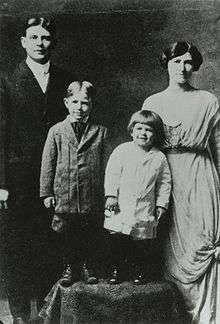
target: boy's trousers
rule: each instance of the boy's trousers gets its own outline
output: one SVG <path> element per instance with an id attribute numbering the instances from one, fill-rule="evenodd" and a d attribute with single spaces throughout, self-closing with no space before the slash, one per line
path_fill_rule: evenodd
<path id="1" fill-rule="evenodd" d="M 65 264 L 71 264 L 74 269 L 74 265 L 77 267 L 82 265 L 86 263 L 86 265 L 99 273 L 102 273 L 103 256 L 105 252 L 104 246 L 103 229 L 103 220 L 104 218 L 103 213 L 99 212 L 101 213 L 87 214 L 78 213 L 72 214 L 55 214 L 52 222 L 52 226 L 54 230 L 60 232 L 56 235 L 59 239 L 59 252 L 63 259 Z"/>

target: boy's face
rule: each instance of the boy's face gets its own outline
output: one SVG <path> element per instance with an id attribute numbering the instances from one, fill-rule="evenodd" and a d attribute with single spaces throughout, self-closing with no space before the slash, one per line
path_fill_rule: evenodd
<path id="1" fill-rule="evenodd" d="M 142 123 L 136 123 L 131 133 L 131 135 L 135 144 L 144 149 L 149 149 L 152 147 L 154 139 L 154 133 L 152 127 Z"/>
<path id="2" fill-rule="evenodd" d="M 26 51 L 27 55 L 34 61 L 38 63 L 42 64 L 46 63 L 49 59 L 52 46 L 52 40 L 50 32 L 43 28 L 43 27 L 39 25 L 37 26 L 32 26 L 26 29 L 26 36 L 22 36 L 21 38 L 21 42 L 22 46 Z"/>
<path id="3" fill-rule="evenodd" d="M 73 95 L 67 98 L 64 98 L 64 101 L 65 105 L 69 112 L 70 116 L 74 118 L 76 121 L 80 121 L 87 117 L 88 116 L 90 112 L 92 107 L 91 100 L 84 91 L 80 91 L 78 92 L 77 92 Z"/>

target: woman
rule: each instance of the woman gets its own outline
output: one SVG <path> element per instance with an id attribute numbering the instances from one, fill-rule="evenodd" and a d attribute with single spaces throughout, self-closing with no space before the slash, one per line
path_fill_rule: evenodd
<path id="1" fill-rule="evenodd" d="M 162 66 L 168 70 L 169 78 L 169 86 L 164 90 L 146 99 L 143 105 L 143 109 L 153 110 L 160 115 L 164 122 L 167 141 L 165 149 L 170 167 L 173 181 L 172 198 L 172 223 L 166 247 L 166 273 L 168 278 L 177 284 L 185 299 L 188 309 L 191 314 L 194 323 L 213 324 L 220 323 L 220 212 L 220 183 L 219 179 L 220 169 L 220 113 L 218 101 L 214 95 L 206 91 L 195 89 L 189 82 L 192 73 L 198 70 L 203 60 L 201 55 L 197 48 L 187 42 L 176 42 L 163 52 L 161 58 Z"/>

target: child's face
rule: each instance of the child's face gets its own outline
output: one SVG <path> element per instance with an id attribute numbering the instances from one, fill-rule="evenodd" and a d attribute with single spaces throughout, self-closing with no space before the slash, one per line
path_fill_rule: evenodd
<path id="1" fill-rule="evenodd" d="M 149 126 L 149 125 L 141 123 L 136 123 L 131 133 L 131 135 L 135 144 L 144 149 L 150 149 L 153 145 L 154 137 L 154 133 L 152 127 Z"/>
<path id="2" fill-rule="evenodd" d="M 80 92 L 77 92 L 73 95 L 67 98 L 64 98 L 64 101 L 65 105 L 69 112 L 70 116 L 74 118 L 77 121 L 83 120 L 84 118 L 88 116 L 90 112 L 92 107 L 91 103 L 91 99 L 89 98 L 88 97 L 86 93 L 82 91 L 78 91 Z"/>

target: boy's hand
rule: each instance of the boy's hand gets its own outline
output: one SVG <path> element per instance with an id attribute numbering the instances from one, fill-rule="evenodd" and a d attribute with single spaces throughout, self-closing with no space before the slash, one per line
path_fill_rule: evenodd
<path id="1" fill-rule="evenodd" d="M 109 197 L 106 199 L 105 208 L 105 209 L 110 210 L 108 211 L 112 212 L 110 211 L 119 212 L 118 198 L 116 197 Z"/>
<path id="2" fill-rule="evenodd" d="M 0 189 L 0 209 L 6 209 L 8 208 L 7 201 L 9 196 L 9 192 L 8 191 L 4 189 Z"/>
<path id="3" fill-rule="evenodd" d="M 163 215 L 166 211 L 166 209 L 160 206 L 156 206 L 156 220 L 159 221 L 159 220 Z"/>
<path id="4" fill-rule="evenodd" d="M 55 207 L 55 197 L 54 196 L 50 196 L 46 198 L 43 200 L 43 202 L 45 207 L 48 208 Z"/>

